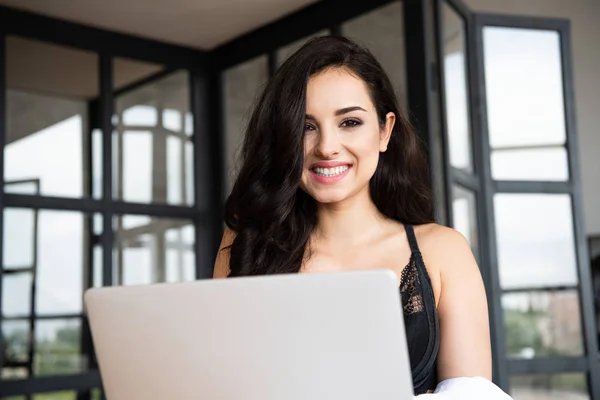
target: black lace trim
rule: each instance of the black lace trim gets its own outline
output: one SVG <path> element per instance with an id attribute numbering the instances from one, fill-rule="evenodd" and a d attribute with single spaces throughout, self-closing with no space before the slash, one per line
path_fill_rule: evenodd
<path id="1" fill-rule="evenodd" d="M 415 257 L 411 257 L 409 264 L 403 269 L 401 276 L 400 290 L 404 315 L 406 316 L 425 311 L 424 301 L 419 276 L 418 269 Z"/>

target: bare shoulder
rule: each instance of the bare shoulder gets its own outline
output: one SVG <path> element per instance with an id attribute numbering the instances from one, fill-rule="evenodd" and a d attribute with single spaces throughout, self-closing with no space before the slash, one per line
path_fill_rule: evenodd
<path id="1" fill-rule="evenodd" d="M 424 263 L 430 276 L 436 299 L 438 301 L 444 284 L 450 282 L 455 277 L 465 274 L 465 272 L 479 272 L 470 247 L 467 241 L 463 235 L 457 231 L 451 228 L 437 224 L 433 223 L 415 226 L 415 232 Z"/>
<path id="2" fill-rule="evenodd" d="M 225 278 L 229 275 L 230 269 L 229 263 L 230 261 L 230 248 L 237 234 L 234 231 L 227 227 L 224 232 L 222 240 L 217 254 L 213 272 L 213 278 Z"/>
<path id="3" fill-rule="evenodd" d="M 422 253 L 433 257 L 437 255 L 445 257 L 450 257 L 467 253 L 471 253 L 470 247 L 467 241 L 463 235 L 454 229 L 438 224 L 432 223 L 415 227 L 415 231 L 420 248 Z"/>

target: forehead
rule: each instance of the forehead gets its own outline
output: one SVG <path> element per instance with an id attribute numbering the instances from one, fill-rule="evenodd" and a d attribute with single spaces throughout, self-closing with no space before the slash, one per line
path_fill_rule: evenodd
<path id="1" fill-rule="evenodd" d="M 307 113 L 314 115 L 322 113 L 334 112 L 339 109 L 352 106 L 360 106 L 368 110 L 374 110 L 367 86 L 364 81 L 342 68 L 331 68 L 323 71 L 309 79 L 307 86 Z"/>

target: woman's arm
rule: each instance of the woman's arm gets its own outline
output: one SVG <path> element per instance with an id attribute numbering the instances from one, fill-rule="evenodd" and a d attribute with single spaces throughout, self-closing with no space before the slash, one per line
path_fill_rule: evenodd
<path id="1" fill-rule="evenodd" d="M 438 356 L 438 377 L 440 381 L 460 377 L 481 377 L 491 380 L 492 374 L 491 349 L 487 301 L 484 287 L 480 272 L 467 242 L 461 234 L 452 229 L 436 225 L 426 233 L 425 243 L 428 247 L 423 249 L 425 263 L 439 273 L 439 292 L 437 309 L 440 323 L 440 350 Z"/>
<path id="2" fill-rule="evenodd" d="M 452 229 L 436 225 L 427 227 L 423 233 L 423 255 L 436 293 L 437 307 L 440 324 L 440 350 L 438 356 L 438 378 L 440 382 L 434 393 L 417 396 L 415 399 L 421 400 L 510 400 L 512 398 L 491 382 L 492 370 L 490 337 L 486 294 L 479 269 L 475 261 L 470 248 L 464 237 Z"/>
<path id="3" fill-rule="evenodd" d="M 229 265 L 230 257 L 230 251 L 229 246 L 232 244 L 235 237 L 235 233 L 230 229 L 226 228 L 217 254 L 213 272 L 213 278 L 217 279 L 220 278 L 225 278 L 229 275 L 230 269 Z"/>

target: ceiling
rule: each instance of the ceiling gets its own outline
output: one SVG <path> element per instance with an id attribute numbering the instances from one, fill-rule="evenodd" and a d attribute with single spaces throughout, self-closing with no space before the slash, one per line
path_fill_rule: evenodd
<path id="1" fill-rule="evenodd" d="M 210 50 L 237 37 L 315 2 L 317 0 L 0 0 L 0 4 L 15 8 L 117 32 L 135 35 L 164 42 L 205 50 Z"/>

